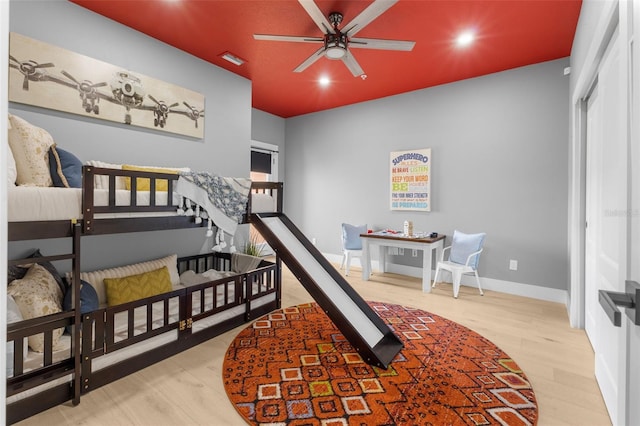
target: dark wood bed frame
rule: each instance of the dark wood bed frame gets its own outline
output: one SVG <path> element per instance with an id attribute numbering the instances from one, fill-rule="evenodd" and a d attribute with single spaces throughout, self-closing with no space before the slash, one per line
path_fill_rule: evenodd
<path id="1" fill-rule="evenodd" d="M 7 405 L 6 423 L 11 424 L 69 400 L 75 405 L 79 403 L 81 395 L 189 348 L 281 307 L 281 262 L 278 257 L 274 263 L 263 260 L 257 268 L 251 271 L 129 303 L 101 309 L 80 315 L 80 278 L 81 236 L 199 227 L 191 217 L 173 216 L 147 218 L 95 219 L 97 213 L 138 212 L 174 212 L 177 207 L 170 205 L 156 205 L 153 195 L 149 206 L 138 206 L 135 193 L 136 177 L 150 178 L 150 188 L 154 190 L 157 179 L 167 179 L 169 194 L 179 176 L 171 174 L 99 168 L 83 166 L 83 220 L 15 222 L 8 224 L 8 241 L 72 238 L 72 252 L 38 259 L 38 261 L 71 261 L 73 297 L 73 310 L 7 325 L 7 342 L 14 342 L 14 375 L 7 379 L 7 398 L 62 377 L 72 375 L 69 381 Z M 149 319 L 151 305 L 159 302 L 164 303 L 163 326 L 134 335 L 130 328 L 128 338 L 114 343 L 113 329 L 116 313 L 131 312 L 135 309 L 147 309 Z M 97 358 L 128 347 L 143 340 L 177 329 L 177 340 L 96 371 L 92 371 L 92 363 Z M 179 273 L 189 269 L 198 273 L 210 269 L 231 270 L 231 255 L 227 253 L 209 253 L 180 258 L 178 264 Z M 25 337 L 44 332 L 45 348 L 42 367 L 25 373 L 22 359 L 23 341 Z M 228 289 L 229 285 L 233 286 L 235 295 L 244 295 L 205 311 L 193 314 L 192 305 L 193 297 L 199 297 L 203 307 L 205 289 L 213 289 L 214 301 L 216 289 Z M 53 362 L 53 330 L 72 326 L 70 357 L 60 362 Z M 93 205 L 93 184 L 95 175 L 107 175 L 109 179 L 109 206 L 97 207 Z M 117 176 L 131 177 L 132 186 L 131 206 L 115 206 L 115 180 Z M 191 328 L 194 322 L 238 306 L 244 306 L 242 313 L 196 332 Z M 282 183 L 254 182 L 251 191 L 267 193 L 277 197 L 277 210 L 282 212 Z M 170 322 L 168 304 L 171 299 L 177 300 L 179 313 L 177 321 Z M 275 293 L 273 300 L 257 307 L 252 306 L 253 300 Z M 29 264 L 35 261 L 31 258 L 10 260 L 9 265 Z M 244 223 L 249 222 L 251 210 L 250 196 Z M 133 327 L 133 316 L 129 315 L 129 328 Z"/>

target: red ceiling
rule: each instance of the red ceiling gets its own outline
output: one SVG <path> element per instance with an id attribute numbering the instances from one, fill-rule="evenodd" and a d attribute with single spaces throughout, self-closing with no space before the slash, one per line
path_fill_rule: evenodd
<path id="1" fill-rule="evenodd" d="M 253 107 L 285 118 L 411 91 L 536 63 L 569 56 L 582 0 L 401 0 L 359 32 L 356 37 L 416 41 L 412 52 L 363 49 L 350 49 L 364 71 L 367 78 L 354 77 L 342 62 L 322 58 L 301 73 L 293 73 L 294 69 L 322 45 L 317 44 L 254 40 L 253 33 L 322 37 L 321 32 L 297 0 L 72 0 L 73 2 L 246 78 L 252 81 Z M 348 23 L 370 4 L 371 0 L 315 0 L 324 15 L 337 10 L 344 15 L 344 23 Z M 476 33 L 476 42 L 465 48 L 456 47 L 455 39 L 460 32 L 471 29 Z M 248 61 L 239 67 L 223 60 L 220 55 L 227 51 Z M 327 87 L 321 87 L 317 82 L 321 75 L 328 75 L 332 83 Z"/>

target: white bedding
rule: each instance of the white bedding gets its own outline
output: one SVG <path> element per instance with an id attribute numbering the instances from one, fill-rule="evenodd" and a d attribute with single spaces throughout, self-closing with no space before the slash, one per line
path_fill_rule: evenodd
<path id="1" fill-rule="evenodd" d="M 263 193 L 251 193 L 251 207 L 252 213 L 264 213 L 277 212 L 277 198 L 269 194 Z"/>
<path id="2" fill-rule="evenodd" d="M 22 186 L 8 188 L 8 201 L 7 212 L 8 222 L 19 222 L 78 219 L 82 219 L 82 188 L 39 187 Z M 252 212 L 275 212 L 277 207 L 275 198 L 267 194 L 252 194 Z M 174 212 L 138 213 L 98 214 L 95 218 L 168 216 L 178 214 Z M 108 189 L 94 189 L 94 205 L 99 206 L 108 206 Z M 130 205 L 130 190 L 116 190 L 116 205 L 121 206 Z M 149 191 L 138 191 L 137 205 L 149 205 Z M 167 192 L 156 192 L 156 204 L 166 204 Z M 180 197 L 174 193 L 172 200 L 176 210 Z"/>
<path id="3" fill-rule="evenodd" d="M 82 190 L 73 188 L 62 188 L 52 187 L 48 188 L 36 187 L 9 187 L 7 195 L 7 216 L 9 222 L 35 221 L 38 220 L 56 220 L 77 219 L 81 218 Z"/>

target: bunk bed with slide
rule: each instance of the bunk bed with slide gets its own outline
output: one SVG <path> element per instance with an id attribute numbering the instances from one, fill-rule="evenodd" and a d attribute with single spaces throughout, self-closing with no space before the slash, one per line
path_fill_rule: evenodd
<path id="1" fill-rule="evenodd" d="M 65 161 L 68 153 L 51 145 L 49 149 L 50 171 L 61 179 L 61 185 L 16 185 L 10 166 L 9 178 L 14 180 L 8 191 L 8 242 L 62 238 L 71 240 L 69 252 L 44 256 L 36 250 L 30 257 L 8 260 L 7 297 L 7 423 L 13 423 L 64 402 L 79 403 L 83 394 L 141 369 L 279 308 L 281 300 L 281 264 L 278 258 L 273 262 L 238 253 L 217 251 L 178 258 L 176 254 L 119 267 L 94 271 L 81 271 L 82 241 L 84 236 L 200 227 L 210 235 L 233 234 L 238 223 L 249 223 L 252 212 L 282 212 L 282 184 L 223 178 L 210 174 L 195 173 L 185 169 L 158 169 L 93 162 L 83 165 L 75 164 L 75 176 Z M 53 265 L 68 262 L 68 271 L 62 276 Z M 22 160 L 11 146 L 18 169 Z"/>

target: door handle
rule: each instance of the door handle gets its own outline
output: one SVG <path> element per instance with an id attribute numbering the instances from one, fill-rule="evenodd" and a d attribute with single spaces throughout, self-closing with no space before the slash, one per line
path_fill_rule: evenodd
<path id="1" fill-rule="evenodd" d="M 619 307 L 624 307 L 627 315 L 635 325 L 640 325 L 640 309 L 638 309 L 637 302 L 640 301 L 640 284 L 635 281 L 627 280 L 625 283 L 625 293 L 599 290 L 599 303 L 615 327 L 621 327 L 621 312 Z"/>

